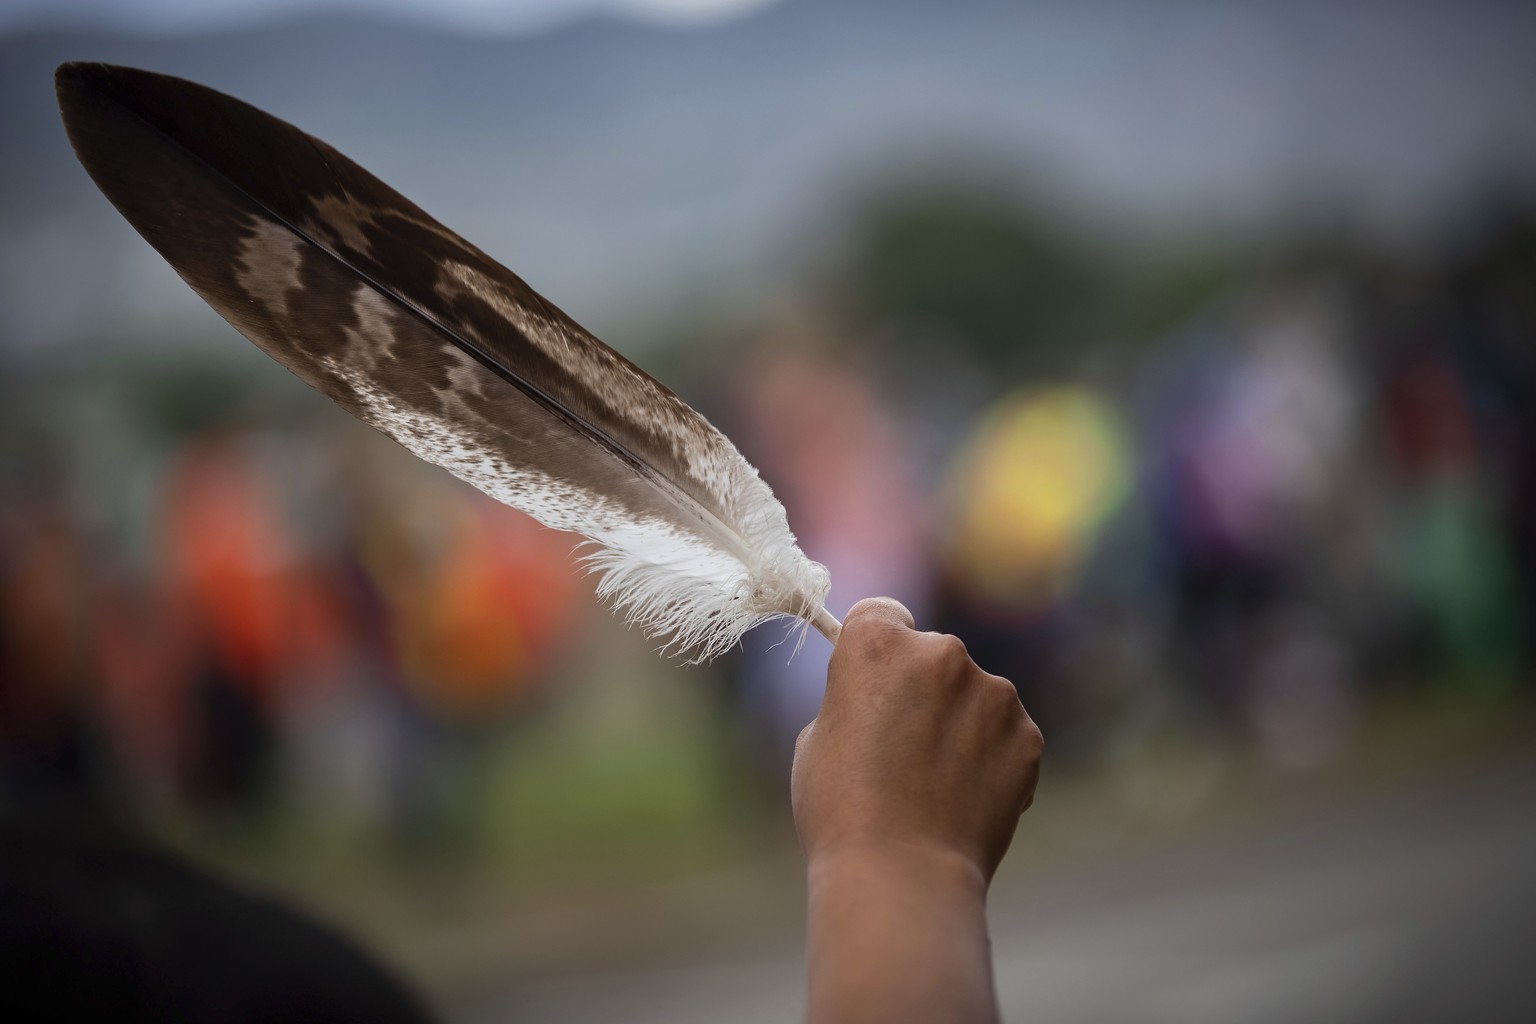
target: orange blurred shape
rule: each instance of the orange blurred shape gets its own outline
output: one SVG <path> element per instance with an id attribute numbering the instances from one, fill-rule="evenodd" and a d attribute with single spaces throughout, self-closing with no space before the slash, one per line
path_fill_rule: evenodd
<path id="1" fill-rule="evenodd" d="M 515 707 L 535 691 L 552 650 L 565 638 L 573 611 L 577 574 L 571 560 L 572 537 L 546 530 L 527 517 L 478 496 L 466 495 L 450 520 L 448 544 L 440 556 L 423 567 L 420 578 L 393 587 L 401 663 L 405 674 L 433 710 L 449 718 L 469 719 Z"/>
<path id="2" fill-rule="evenodd" d="M 163 524 L 168 573 L 180 613 L 200 627 L 222 667 L 264 701 L 280 699 L 279 687 L 300 676 L 320 678 L 337 673 L 347 628 L 335 589 L 320 569 L 301 561 L 299 548 L 282 521 L 278 494 L 270 478 L 250 455 L 228 440 L 213 440 L 189 446 L 174 465 L 166 497 Z"/>

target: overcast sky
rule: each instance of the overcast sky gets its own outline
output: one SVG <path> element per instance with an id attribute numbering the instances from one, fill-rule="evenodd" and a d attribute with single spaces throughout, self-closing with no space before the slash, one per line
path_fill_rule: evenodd
<path id="1" fill-rule="evenodd" d="M 533 30 L 593 12 L 616 12 L 656 22 L 684 25 L 739 16 L 777 0 L 5 0 L 0 5 L 0 34 L 27 28 L 105 28 L 155 32 L 195 32 L 274 22 L 297 16 L 348 11 L 401 18 L 450 30 L 519 32 Z"/>
<path id="2" fill-rule="evenodd" d="M 1536 5 L 1490 0 L 1341 4 L 1334 0 L 1228 0 L 1150 4 L 1142 0 L 932 0 L 501 0 L 0 0 L 0 35 L 21 25 L 138 29 L 137 34 L 28 36 L 0 49 L 0 152 L 23 155 L 0 165 L 0 332 L 38 346 L 93 335 L 100 323 L 141 323 L 140 333 L 174 334 L 206 311 L 93 190 L 64 143 L 51 83 L 54 65 L 69 59 L 109 60 L 192 77 L 294 119 L 363 163 L 599 329 L 694 310 L 701 295 L 754 297 L 810 271 L 815 249 L 859 212 L 861 197 L 915 175 L 1005 174 L 1026 199 L 1120 237 L 1235 235 L 1258 239 L 1313 223 L 1407 246 L 1434 244 L 1489 197 L 1535 183 Z M 696 26 L 690 31 L 571 32 L 551 41 L 531 32 L 596 12 L 622 12 Z M 408 22 L 282 31 L 289 19 L 366 7 Z M 95 306 L 61 296 L 60 285 L 84 275 L 102 283 Z M 426 26 L 462 31 L 422 38 Z M 215 32 L 247 24 L 270 32 Z"/>

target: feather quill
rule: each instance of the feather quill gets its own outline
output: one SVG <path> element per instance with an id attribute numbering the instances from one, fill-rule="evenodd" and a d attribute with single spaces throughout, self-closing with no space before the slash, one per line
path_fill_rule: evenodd
<path id="1" fill-rule="evenodd" d="M 80 161 L 109 200 L 195 291 L 240 332 L 311 386 L 419 456 L 552 528 L 581 534 L 591 542 L 584 560 L 601 574 L 597 592 L 671 652 L 699 662 L 720 654 L 758 623 L 781 615 L 803 619 L 835 641 L 841 626 L 823 607 L 829 574 L 799 550 L 780 502 L 730 442 L 676 395 L 585 331 L 508 270 L 325 143 L 239 100 L 182 79 L 112 65 L 73 63 L 60 66 L 55 81 L 66 129 Z"/>

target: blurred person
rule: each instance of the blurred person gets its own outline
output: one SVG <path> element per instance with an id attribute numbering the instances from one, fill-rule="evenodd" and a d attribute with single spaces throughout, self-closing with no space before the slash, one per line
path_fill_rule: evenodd
<path id="1" fill-rule="evenodd" d="M 1477 331 L 1453 328 L 1460 319 L 1443 313 L 1384 336 L 1377 423 L 1393 496 L 1387 527 L 1392 537 L 1389 566 L 1398 612 L 1397 666 L 1416 672 L 1430 665 L 1455 685 L 1497 692 L 1512 684 L 1521 656 L 1520 522 L 1510 531 L 1504 506 L 1518 508 L 1520 489 L 1519 410 L 1505 392 L 1515 387 L 1515 374 L 1501 375 L 1490 365 Z M 1444 299 L 1432 288 L 1427 296 L 1438 306 Z"/>
<path id="2" fill-rule="evenodd" d="M 0 798 L 28 801 L 34 798 L 87 799 L 97 776 L 96 723 L 87 702 L 89 621 L 82 611 L 86 605 L 85 576 L 90 560 L 86 543 L 64 498 L 47 489 L 8 501 L 0 509 Z"/>
<path id="3" fill-rule="evenodd" d="M 0 815 L 0 1018 L 13 1022 L 129 1022 L 135 1024 L 269 1024 L 304 1021 L 365 1024 L 417 1024 L 429 1018 L 414 995 L 351 941 L 273 899 L 239 889 L 181 861 L 129 831 L 95 817 L 35 813 Z"/>
<path id="4" fill-rule="evenodd" d="M 513 713 L 531 704 L 548 678 L 548 666 L 569 635 L 574 620 L 579 572 L 570 565 L 571 539 L 493 501 L 456 486 L 442 497 L 440 515 L 453 523 L 447 539 L 431 559 L 401 580 L 386 551 L 375 551 L 377 570 L 390 578 L 384 589 L 393 604 L 397 648 L 402 672 L 426 708 L 444 723 L 463 725 Z"/>
<path id="5" fill-rule="evenodd" d="M 1272 621 L 1323 597 L 1313 579 L 1331 540 L 1328 528 L 1359 443 L 1358 384 L 1338 354 L 1345 326 L 1339 299 L 1329 288 L 1275 289 L 1213 309 L 1185 328 L 1178 344 L 1161 356 L 1147 387 L 1147 493 L 1162 548 L 1174 613 L 1174 656 L 1198 709 L 1222 716 L 1247 716 L 1251 699 L 1267 700 L 1277 674 L 1264 664 L 1268 652 L 1289 650 L 1264 640 Z M 1327 621 L 1328 617 L 1303 615 L 1293 621 Z M 1318 644 L 1332 645 L 1331 637 L 1319 636 Z M 1352 685 L 1341 672 L 1337 683 Z"/>
<path id="6" fill-rule="evenodd" d="M 862 593 L 895 593 L 926 618 L 932 581 L 929 500 L 919 489 L 908 443 L 888 402 L 872 383 L 872 374 L 830 354 L 824 327 L 813 319 L 782 325 L 743 362 L 730 427 L 755 466 L 795 515 L 795 529 L 803 548 L 829 568 L 833 581 L 828 606 L 851 604 Z M 818 658 L 792 658 L 780 632 L 772 627 L 751 632 L 743 641 L 738 676 L 742 703 L 773 785 L 778 786 L 798 732 L 815 713 L 826 683 Z"/>
<path id="7" fill-rule="evenodd" d="M 390 817 L 402 848 L 462 846 L 484 810 L 495 748 L 508 740 L 507 725 L 535 713 L 560 676 L 562 656 L 570 650 L 580 616 L 581 571 L 571 563 L 572 537 L 552 530 L 430 469 L 420 474 L 414 468 L 370 483 L 371 489 L 386 491 L 372 512 L 359 511 L 353 524 L 359 571 L 377 600 L 386 658 L 376 669 L 371 698 L 386 698 L 374 719 L 385 736 L 368 737 L 355 720 L 345 724 L 356 740 L 359 756 L 372 756 L 388 768 Z"/>
<path id="8" fill-rule="evenodd" d="M 178 616 L 195 630 L 197 654 L 188 685 L 188 713 L 193 723 L 186 781 L 191 796 L 217 804 L 252 804 L 266 795 L 277 738 L 277 719 L 294 664 L 295 637 L 308 602 L 301 592 L 306 582 L 296 573 L 297 547 L 280 515 L 275 485 L 252 450 L 253 438 L 235 435 L 203 438 L 178 450 L 170 469 L 160 519 L 160 547 Z"/>
<path id="9" fill-rule="evenodd" d="M 123 571 L 98 581 L 93 602 L 94 633 L 92 642 L 97 705 L 115 766 L 121 774 L 112 787 L 157 809 L 172 806 L 179 799 L 190 752 L 189 688 L 201 650 L 188 622 L 174 613 L 174 606 L 161 580 L 142 580 Z"/>
<path id="10" fill-rule="evenodd" d="M 987 410 L 956 455 L 946 481 L 941 549 L 944 566 L 939 623 L 963 634 L 981 659 L 1026 687 L 1020 696 L 1057 737 L 1089 717 L 1083 678 L 1060 669 L 1079 632 L 1092 631 L 1096 642 L 1104 642 L 1106 622 L 1082 627 L 1079 609 L 1084 572 L 1108 521 L 1122 503 L 1129 486 L 1129 456 L 1118 414 L 1107 400 L 1082 385 L 1056 385 L 1009 393 Z"/>

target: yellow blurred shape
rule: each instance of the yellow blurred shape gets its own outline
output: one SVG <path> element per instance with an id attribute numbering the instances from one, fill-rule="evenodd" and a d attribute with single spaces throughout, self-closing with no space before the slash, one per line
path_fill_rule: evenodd
<path id="1" fill-rule="evenodd" d="M 958 456 L 950 482 L 950 555 L 962 579 L 985 596 L 1005 603 L 1035 605 L 1051 600 L 1070 584 L 1099 526 L 1125 495 L 1128 468 L 1123 435 L 1112 406 L 1088 390 L 1073 386 L 1059 386 L 1004 398 L 986 416 Z"/>

